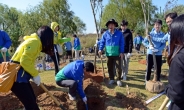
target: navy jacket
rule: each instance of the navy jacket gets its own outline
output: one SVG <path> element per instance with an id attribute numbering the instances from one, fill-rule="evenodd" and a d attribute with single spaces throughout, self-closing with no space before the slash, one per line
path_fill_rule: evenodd
<path id="1" fill-rule="evenodd" d="M 169 98 L 171 100 L 171 104 L 170 105 L 169 110 L 184 110 L 184 56 L 183 58 L 184 52 L 184 47 L 180 52 L 176 54 L 171 63 L 169 70 L 169 75 L 168 79 L 169 83 L 167 87 L 166 88 L 166 94 Z"/>

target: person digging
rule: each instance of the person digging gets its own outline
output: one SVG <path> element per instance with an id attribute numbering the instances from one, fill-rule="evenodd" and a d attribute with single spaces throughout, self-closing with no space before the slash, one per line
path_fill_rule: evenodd
<path id="1" fill-rule="evenodd" d="M 159 79 L 158 81 L 157 71 L 158 73 L 157 66 L 157 62 L 155 54 L 155 52 L 152 53 L 153 57 L 153 61 L 155 69 L 154 70 L 154 76 L 153 80 L 146 81 L 146 89 L 151 92 L 155 93 L 159 93 L 163 91 L 164 91 L 165 86 L 164 85 L 162 82 L 161 83 Z M 151 47 L 155 46 L 154 45 L 151 40 L 150 36 L 148 36 L 148 39 L 150 43 Z"/>
<path id="2" fill-rule="evenodd" d="M 102 39 L 100 40 L 99 51 L 100 56 L 102 55 L 102 51 L 105 46 L 105 50 L 107 58 L 107 64 L 109 76 L 110 79 L 109 84 L 111 85 L 115 82 L 114 79 L 115 73 L 114 75 L 115 64 L 118 72 L 117 77 L 117 84 L 118 86 L 122 86 L 121 77 L 122 73 L 121 62 L 122 57 L 123 59 L 124 47 L 124 37 L 121 31 L 120 31 L 114 28 L 119 26 L 118 25 L 118 24 L 113 18 L 106 23 L 106 25 L 108 28 L 108 30 L 104 32 L 103 36 L 102 34 Z"/>
<path id="3" fill-rule="evenodd" d="M 72 62 L 67 65 L 56 74 L 55 79 L 57 85 L 63 87 L 69 87 L 69 91 L 68 95 L 70 100 L 76 100 L 76 93 L 78 93 L 82 99 L 85 104 L 87 104 L 87 99 L 83 89 L 83 83 L 84 75 L 87 75 L 94 72 L 94 65 L 90 62 L 85 62 L 81 60 L 77 60 L 73 62 Z"/>

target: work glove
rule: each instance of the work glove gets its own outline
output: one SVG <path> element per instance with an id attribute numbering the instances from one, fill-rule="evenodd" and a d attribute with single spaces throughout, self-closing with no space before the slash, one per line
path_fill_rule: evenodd
<path id="1" fill-rule="evenodd" d="M 100 50 L 99 49 L 98 53 L 101 57 L 102 54 L 102 51 Z"/>
<path id="2" fill-rule="evenodd" d="M 82 99 L 85 104 L 87 104 L 87 97 L 85 97 Z"/>
<path id="3" fill-rule="evenodd" d="M 156 52 L 155 53 L 159 51 L 158 49 L 153 49 L 152 52 Z"/>
<path id="4" fill-rule="evenodd" d="M 127 58 L 130 58 L 131 57 L 131 53 L 128 53 L 127 56 Z"/>
<path id="5" fill-rule="evenodd" d="M 5 47 L 4 46 L 1 50 L 1 52 L 7 52 L 8 49 Z"/>
<path id="6" fill-rule="evenodd" d="M 154 50 L 155 48 L 151 45 L 150 44 L 149 49 Z"/>
<path id="7" fill-rule="evenodd" d="M 96 40 L 96 44 L 98 44 L 98 40 Z"/>
<path id="8" fill-rule="evenodd" d="M 34 83 L 38 86 L 40 85 L 41 80 L 39 75 L 35 77 L 32 78 L 34 79 L 32 79 Z"/>

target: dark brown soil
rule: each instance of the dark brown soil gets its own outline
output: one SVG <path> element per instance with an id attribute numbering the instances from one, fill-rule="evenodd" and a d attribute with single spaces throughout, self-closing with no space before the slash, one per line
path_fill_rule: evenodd
<path id="1" fill-rule="evenodd" d="M 126 108 L 128 110 L 147 110 L 146 106 L 142 100 L 141 101 L 141 97 L 140 99 L 135 93 L 130 93 L 130 94 L 126 96 L 119 93 L 116 93 L 116 98 L 118 99 L 122 99 L 122 108 Z"/>
<path id="2" fill-rule="evenodd" d="M 73 110 L 75 109 L 75 105 L 73 101 L 69 100 L 68 94 L 61 91 L 50 91 L 51 95 L 52 93 L 54 97 L 56 97 L 60 104 L 67 110 Z M 61 108 L 57 106 L 55 102 L 52 100 L 50 96 L 49 96 L 45 93 L 42 94 L 37 97 L 37 98 L 39 106 L 42 107 L 42 110 L 61 110 Z"/>
<path id="3" fill-rule="evenodd" d="M 30 82 L 33 89 L 36 97 L 39 96 L 39 95 L 44 93 L 45 92 L 41 87 L 36 85 L 34 82 Z M 46 85 L 44 84 L 45 87 L 49 90 L 51 90 L 55 88 L 55 86 L 51 85 Z"/>
<path id="4" fill-rule="evenodd" d="M 95 73 L 89 75 L 85 75 L 84 80 L 90 78 L 94 80 L 95 82 L 99 83 L 103 82 L 103 73 L 100 69 L 99 71 L 98 69 L 97 74 Z"/>
<path id="5" fill-rule="evenodd" d="M 89 78 L 83 81 L 83 88 L 85 92 L 86 95 L 89 96 L 94 96 L 98 97 L 102 95 L 105 95 L 104 91 L 102 89 L 101 85 L 90 78 Z"/>
<path id="6" fill-rule="evenodd" d="M 100 84 L 94 81 L 93 79 L 89 78 L 85 80 L 84 79 L 83 86 L 84 90 L 86 94 L 88 100 L 87 102 L 88 110 L 104 110 L 105 108 L 105 97 L 106 95 L 103 90 Z M 84 102 L 81 100 L 77 102 L 77 109 L 80 110 L 86 110 Z"/>
<path id="7" fill-rule="evenodd" d="M 103 98 L 95 97 L 89 97 L 87 103 L 88 110 L 105 110 L 104 104 L 105 106 L 105 100 Z M 86 110 L 84 102 L 81 100 L 77 102 L 77 109 L 80 110 Z"/>
<path id="8" fill-rule="evenodd" d="M 9 92 L 9 93 L 4 94 L 6 93 L 0 93 L 0 110 L 15 110 L 15 109 L 23 107 L 23 106 L 16 97 L 13 93 Z"/>

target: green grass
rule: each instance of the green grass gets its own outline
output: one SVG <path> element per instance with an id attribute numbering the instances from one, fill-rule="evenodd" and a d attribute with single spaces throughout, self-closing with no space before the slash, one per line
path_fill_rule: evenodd
<path id="1" fill-rule="evenodd" d="M 106 102 L 106 106 L 110 106 L 114 109 L 112 110 L 126 110 L 126 108 L 122 108 L 119 102 L 122 100 L 120 100 L 115 98 L 115 94 L 118 93 L 122 93 L 120 94 L 126 95 L 127 93 L 126 89 L 126 85 L 128 85 L 130 90 L 130 92 L 136 93 L 139 97 L 141 97 L 143 101 L 145 101 L 152 97 L 156 95 L 156 94 L 151 93 L 146 90 L 145 91 L 144 78 L 145 80 L 146 65 L 140 64 L 139 65 L 138 60 L 143 59 L 145 59 L 145 56 L 140 56 L 140 54 L 139 57 L 135 56 L 136 55 L 132 56 L 129 66 L 129 72 L 127 78 L 128 79 L 127 81 L 123 81 L 123 87 L 117 87 L 116 85 L 110 86 L 107 85 L 107 87 L 103 82 L 102 85 L 104 89 L 107 94 L 107 97 L 111 100 L 107 101 Z M 55 86 L 54 75 L 54 71 L 45 71 L 45 72 L 40 73 L 42 82 L 46 83 L 47 84 L 54 84 Z M 165 98 L 165 96 L 164 95 L 159 98 L 155 100 L 146 106 L 147 108 L 147 110 L 158 110 L 162 103 Z M 162 67 L 162 73 L 167 73 L 168 66 L 164 63 Z M 162 82 L 167 83 L 167 77 L 161 77 Z M 97 67 L 101 66 L 101 64 L 99 63 L 97 63 Z M 107 71 L 106 69 L 106 76 L 108 76 Z M 104 63 L 105 68 L 106 67 L 106 63 Z"/>

